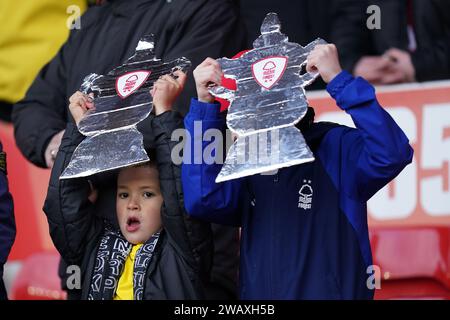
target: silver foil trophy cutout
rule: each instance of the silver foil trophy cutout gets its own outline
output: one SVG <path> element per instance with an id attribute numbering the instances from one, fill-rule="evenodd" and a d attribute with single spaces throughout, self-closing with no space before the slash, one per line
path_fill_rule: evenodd
<path id="1" fill-rule="evenodd" d="M 142 37 L 136 48 L 135 54 L 123 64 L 104 75 L 92 74 L 86 76 L 80 90 L 86 94 L 94 93 L 93 103 L 94 107 L 85 114 L 78 125 L 78 130 L 87 137 L 78 145 L 73 154 L 70 162 L 59 179 L 83 177 L 106 171 L 146 162 L 150 160 L 143 146 L 143 137 L 136 126 L 150 114 L 153 106 L 150 91 L 159 77 L 165 74 L 172 74 L 177 70 L 187 71 L 192 63 L 184 57 L 168 62 L 163 62 L 155 57 L 153 35 Z"/>
<path id="2" fill-rule="evenodd" d="M 253 43 L 253 49 L 246 52 L 240 57 L 236 59 L 222 58 L 218 60 L 225 77 L 235 79 L 237 87 L 235 91 L 219 86 L 210 89 L 210 93 L 216 97 L 229 100 L 230 104 L 227 116 L 227 124 L 229 129 L 238 136 L 228 151 L 224 165 L 216 178 L 216 182 L 221 182 L 260 173 L 272 172 L 280 168 L 314 161 L 314 157 L 300 131 L 294 126 L 306 115 L 308 104 L 304 87 L 312 83 L 320 75 L 316 73 L 300 73 L 307 62 L 307 57 L 317 44 L 327 44 L 324 40 L 318 39 L 310 43 L 305 47 L 295 43 L 288 42 L 288 37 L 280 32 L 281 26 L 277 14 L 269 13 L 265 18 L 261 27 L 261 35 Z"/>

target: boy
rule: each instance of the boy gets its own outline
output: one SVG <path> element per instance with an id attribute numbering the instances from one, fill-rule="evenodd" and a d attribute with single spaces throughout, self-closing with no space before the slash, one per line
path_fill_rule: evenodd
<path id="1" fill-rule="evenodd" d="M 6 158 L 6 154 L 3 150 L 2 144 L 0 141 L 0 300 L 7 300 L 7 295 L 3 280 L 3 268 L 15 239 L 16 231 L 14 216 L 13 200 L 8 188 Z"/>
<path id="2" fill-rule="evenodd" d="M 72 121 L 67 105 L 68 99 L 80 86 L 85 76 L 90 73 L 105 74 L 134 54 L 137 42 L 145 35 L 156 34 L 155 55 L 165 61 L 186 56 L 195 66 L 208 56 L 226 56 L 231 53 L 242 49 L 244 33 L 237 31 L 242 28 L 237 8 L 231 1 L 213 0 L 178 0 L 174 1 L 158 0 L 115 0 L 105 2 L 100 6 L 92 6 L 79 18 L 81 28 L 71 30 L 68 39 L 55 56 L 38 74 L 23 99 L 14 105 L 12 114 L 16 144 L 29 161 L 40 167 L 52 167 L 61 141 L 62 133 L 68 122 Z M 214 226 L 215 237 L 213 279 L 217 286 L 209 293 L 209 297 L 235 297 L 235 293 L 238 258 L 237 229 L 221 226 Z M 114 221 L 115 194 L 116 190 L 110 187 L 114 182 L 106 174 L 97 180 L 98 194 L 96 215 Z M 189 97 L 194 95 L 195 82 L 189 80 L 173 108 L 183 114 L 187 112 Z M 149 149 L 154 138 L 147 118 L 138 125 L 138 130 L 144 135 L 144 146 Z M 69 298 L 80 299 L 78 290 L 68 290 Z M 225 264 L 228 268 L 222 269 Z"/>
<path id="3" fill-rule="evenodd" d="M 155 155 L 151 155 L 151 163 L 121 169 L 118 175 L 116 205 L 118 229 L 95 216 L 95 195 L 86 179 L 59 180 L 59 176 L 70 160 L 72 152 L 82 138 L 74 125 L 68 125 L 53 169 L 47 197 L 44 208 L 48 218 L 51 236 L 56 247 L 68 265 L 80 265 L 82 280 L 82 299 L 199 299 L 204 297 L 204 289 L 208 282 L 210 257 L 212 253 L 212 245 L 209 225 L 189 219 L 184 213 L 181 190 L 180 168 L 173 165 L 170 157 L 172 144 L 170 140 L 171 131 L 182 125 L 181 118 L 174 112 L 170 111 L 173 102 L 183 89 L 186 77 L 181 71 L 176 71 L 177 80 L 166 74 L 156 82 L 152 91 L 155 114 L 151 120 L 152 129 L 155 135 Z M 69 107 L 77 124 L 85 112 L 93 106 L 88 97 L 78 92 L 71 97 Z"/>
<path id="4" fill-rule="evenodd" d="M 412 159 L 413 153 L 407 138 L 394 121 L 378 104 L 373 87 L 361 78 L 355 79 L 340 67 L 337 50 L 334 45 L 317 45 L 308 57 L 307 70 L 319 72 L 323 80 L 328 83 L 327 90 L 341 108 L 352 116 L 357 129 L 328 123 L 313 123 L 314 114 L 312 107 L 298 126 L 315 156 L 314 162 L 281 169 L 274 175 L 256 175 L 216 184 L 215 179 L 221 168 L 219 164 L 194 164 L 194 159 L 185 159 L 182 169 L 182 178 L 186 209 L 190 215 L 207 220 L 241 227 L 240 299 L 373 299 L 373 291 L 365 284 L 370 275 L 366 272 L 372 263 L 368 232 L 366 203 L 369 198 L 401 172 Z M 225 123 L 219 112 L 219 107 L 207 90 L 211 83 L 220 84 L 222 73 L 216 60 L 207 59 L 194 70 L 198 96 L 198 100 L 192 99 L 190 112 L 185 119 L 185 128 L 193 135 L 194 121 L 202 121 L 202 131 L 212 128 L 224 129 Z M 189 143 L 195 143 L 193 137 Z"/>

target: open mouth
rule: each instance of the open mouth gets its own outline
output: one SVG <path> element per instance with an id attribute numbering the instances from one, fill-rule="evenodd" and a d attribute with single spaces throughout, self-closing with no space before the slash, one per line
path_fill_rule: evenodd
<path id="1" fill-rule="evenodd" d="M 129 232 L 133 232 L 138 230 L 140 226 L 140 220 L 136 217 L 130 217 L 127 219 L 126 230 Z"/>

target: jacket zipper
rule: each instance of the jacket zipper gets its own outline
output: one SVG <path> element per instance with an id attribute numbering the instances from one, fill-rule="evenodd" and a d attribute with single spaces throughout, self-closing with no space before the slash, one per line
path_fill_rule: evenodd
<path id="1" fill-rule="evenodd" d="M 270 228 L 271 240 L 269 243 L 269 290 L 271 298 L 275 297 L 274 296 L 273 287 L 273 264 L 274 259 L 273 255 L 274 251 L 274 242 L 276 241 L 275 234 L 274 218 L 275 204 L 275 196 L 276 192 L 272 192 L 274 193 L 271 193 L 271 210 L 269 214 L 270 216 Z M 278 187 L 279 177 L 279 170 L 278 170 L 273 179 L 273 186 L 275 190 Z"/>

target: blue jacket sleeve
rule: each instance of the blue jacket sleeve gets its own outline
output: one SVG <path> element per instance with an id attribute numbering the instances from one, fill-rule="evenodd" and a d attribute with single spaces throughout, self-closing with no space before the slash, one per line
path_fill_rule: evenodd
<path id="1" fill-rule="evenodd" d="M 225 127 L 225 121 L 219 114 L 220 105 L 202 103 L 195 99 L 192 99 L 189 113 L 186 116 L 184 121 L 187 132 L 186 143 L 184 149 L 182 171 L 182 178 L 183 190 L 185 197 L 185 204 L 187 212 L 192 216 L 216 223 L 236 226 L 240 225 L 241 221 L 238 208 L 241 185 L 241 180 L 233 180 L 215 184 L 215 180 L 222 166 L 218 160 L 223 160 L 215 158 L 218 161 L 205 161 L 204 153 L 205 149 L 211 142 L 203 139 L 205 132 L 212 129 L 219 130 L 223 135 Z M 214 158 L 216 154 L 211 154 Z"/>
<path id="2" fill-rule="evenodd" d="M 13 200 L 11 195 L 8 189 L 8 182 L 6 174 L 6 154 L 2 150 L 2 146 L 0 142 L 0 272 L 3 265 L 6 261 L 9 254 L 12 246 L 15 239 L 16 231 L 14 215 Z"/>
<path id="3" fill-rule="evenodd" d="M 391 117 L 379 104 L 376 98 L 374 87 L 362 78 L 354 78 L 344 70 L 328 84 L 327 89 L 330 94 L 336 101 L 337 105 L 351 116 L 356 126 L 356 130 L 344 127 L 331 130 L 323 142 L 321 159 L 325 159 L 326 167 L 336 186 L 354 200 L 367 201 L 379 190 L 393 179 L 402 171 L 404 167 L 412 161 L 413 151 L 405 134 Z"/>

